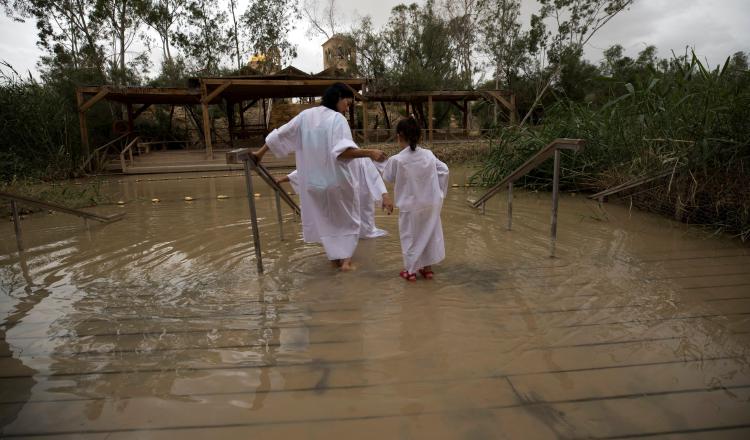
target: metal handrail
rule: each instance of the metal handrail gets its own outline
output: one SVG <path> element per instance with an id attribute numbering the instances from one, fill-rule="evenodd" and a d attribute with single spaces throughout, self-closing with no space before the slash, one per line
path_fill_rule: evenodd
<path id="1" fill-rule="evenodd" d="M 21 203 L 39 208 L 55 211 L 77 216 L 83 218 L 85 222 L 90 219 L 104 223 L 109 223 L 119 220 L 124 217 L 125 213 L 114 214 L 105 216 L 76 209 L 67 207 L 53 203 L 27 197 L 4 192 L 0 192 L 0 199 L 10 200 L 11 208 L 14 224 L 16 237 L 19 250 L 23 250 L 23 242 L 21 236 L 21 230 L 20 217 L 18 209 L 18 203 Z"/>
<path id="2" fill-rule="evenodd" d="M 583 139 L 570 139 L 560 138 L 553 141 L 527 160 L 527 161 L 496 184 L 477 200 L 469 201 L 472 207 L 477 208 L 481 207 L 484 214 L 486 202 L 500 191 L 506 184 L 508 188 L 508 220 L 507 229 L 511 231 L 512 223 L 512 210 L 513 188 L 514 182 L 518 180 L 540 165 L 543 162 L 554 155 L 553 187 L 552 194 L 551 237 L 550 254 L 554 258 L 557 232 L 557 221 L 559 186 L 560 162 L 560 151 L 565 150 L 580 151 L 585 143 Z"/>
<path id="3" fill-rule="evenodd" d="M 132 165 L 133 161 L 133 156 L 132 149 L 135 144 L 140 140 L 140 137 L 136 136 L 121 152 L 119 156 L 121 164 L 122 172 L 125 172 L 126 170 L 125 153 L 128 152 L 129 154 L 129 160 Z"/>

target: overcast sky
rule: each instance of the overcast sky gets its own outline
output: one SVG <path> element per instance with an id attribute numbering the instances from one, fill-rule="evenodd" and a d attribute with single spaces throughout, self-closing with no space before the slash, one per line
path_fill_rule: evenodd
<path id="1" fill-rule="evenodd" d="M 712 65 L 719 64 L 728 56 L 738 51 L 750 51 L 750 0 L 636 0 L 633 7 L 616 17 L 594 37 L 586 48 L 586 55 L 589 60 L 598 62 L 604 49 L 616 43 L 622 44 L 628 55 L 634 55 L 648 45 L 655 45 L 662 57 L 669 57 L 672 49 L 677 53 L 683 53 L 686 46 L 694 47 L 699 56 L 707 58 Z M 3 14 L 0 18 L 0 59 L 8 62 L 21 72 L 36 70 L 35 64 L 41 52 L 36 46 L 36 30 L 33 22 L 17 23 L 10 20 Z M 359 17 L 370 15 L 377 27 L 385 23 L 393 6 L 405 2 L 394 0 L 338 0 L 342 17 L 346 22 L 357 22 Z M 322 51 L 320 46 L 324 39 L 320 37 L 311 38 L 306 35 L 307 25 L 301 21 L 291 35 L 291 39 L 298 47 L 298 57 L 292 64 L 305 71 L 316 72 L 322 70 Z M 522 0 L 522 22 L 527 25 L 529 15 L 538 9 L 536 0 Z M 158 59 L 154 58 L 156 69 Z"/>

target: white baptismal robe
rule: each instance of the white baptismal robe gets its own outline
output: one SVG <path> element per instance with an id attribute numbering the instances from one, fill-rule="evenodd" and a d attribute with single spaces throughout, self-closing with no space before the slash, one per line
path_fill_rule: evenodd
<path id="1" fill-rule="evenodd" d="M 266 138 L 266 145 L 279 158 L 295 152 L 296 166 L 298 172 L 297 183 L 302 213 L 303 238 L 306 242 L 322 244 L 329 259 L 334 260 L 349 258 L 353 255 L 359 238 L 360 226 L 359 183 L 355 175 L 357 170 L 353 160 L 339 160 L 338 156 L 349 148 L 357 148 L 346 120 L 342 114 L 321 106 L 302 111 L 286 124 L 270 133 Z"/>
<path id="2" fill-rule="evenodd" d="M 440 215 L 443 200 L 447 193 L 449 172 L 447 165 L 437 159 L 431 151 L 418 147 L 413 151 L 408 147 L 388 160 L 383 175 L 385 181 L 394 182 L 395 205 L 399 210 L 399 230 L 405 269 L 412 273 L 423 267 L 438 263 L 445 258 L 445 247 Z"/>
<path id="3" fill-rule="evenodd" d="M 351 159 L 356 169 L 354 174 L 358 180 L 360 202 L 360 238 L 375 238 L 387 235 L 386 231 L 375 227 L 375 207 L 382 202 L 382 195 L 388 192 L 379 171 L 371 159 L 363 158 L 358 159 Z M 295 170 L 287 176 L 294 191 L 299 194 L 299 186 L 298 171 Z M 303 211 L 302 215 L 304 224 L 305 216 Z"/>

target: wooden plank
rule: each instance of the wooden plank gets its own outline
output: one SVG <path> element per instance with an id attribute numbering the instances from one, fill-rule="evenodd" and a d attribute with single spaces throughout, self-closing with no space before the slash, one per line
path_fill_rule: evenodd
<path id="1" fill-rule="evenodd" d="M 391 125 L 389 117 L 387 111 L 385 103 L 381 101 L 380 104 L 383 112 L 386 125 L 387 130 L 388 129 L 391 129 Z"/>
<path id="2" fill-rule="evenodd" d="M 488 190 L 484 195 L 472 203 L 472 206 L 476 208 L 483 204 L 498 192 L 502 188 L 506 186 L 508 182 L 514 182 L 526 174 L 554 154 L 554 151 L 558 149 L 567 149 L 578 152 L 586 141 L 579 139 L 567 139 L 561 138 L 553 141 L 542 149 L 514 171 Z"/>
<path id="3" fill-rule="evenodd" d="M 99 92 L 87 101 L 83 102 L 82 105 L 79 105 L 79 112 L 85 112 L 102 99 L 106 97 L 109 92 L 109 88 L 105 87 L 102 87 Z M 82 93 L 81 96 L 82 98 Z"/>
<path id="4" fill-rule="evenodd" d="M 0 192 L 0 197 L 5 199 L 22 203 L 26 205 L 33 206 L 38 208 L 57 211 L 106 223 L 121 219 L 126 214 L 122 213 L 104 216 L 76 209 L 70 208 L 57 204 L 14 194 L 4 192 Z"/>
<path id="5" fill-rule="evenodd" d="M 202 88 L 204 96 L 201 101 L 202 105 L 206 105 L 210 103 L 229 87 L 234 83 L 230 80 L 222 83 L 215 89 L 210 92 L 210 94 L 206 95 L 207 89 L 205 83 Z"/>

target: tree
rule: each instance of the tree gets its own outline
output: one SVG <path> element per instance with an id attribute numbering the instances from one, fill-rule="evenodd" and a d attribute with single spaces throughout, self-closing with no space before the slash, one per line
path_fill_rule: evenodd
<path id="1" fill-rule="evenodd" d="M 444 0 L 442 6 L 447 18 L 448 28 L 450 32 L 451 44 L 459 69 L 459 75 L 464 87 L 471 88 L 473 84 L 473 77 L 477 70 L 474 61 L 478 43 L 477 32 L 481 18 L 486 10 L 488 2 L 487 0 Z"/>
<path id="2" fill-rule="evenodd" d="M 342 19 L 339 14 L 339 10 L 335 0 L 304 0 L 302 11 L 304 16 L 308 22 L 308 36 L 317 36 L 321 35 L 329 39 L 338 33 L 342 28 Z"/>
<path id="3" fill-rule="evenodd" d="M 173 28 L 179 21 L 183 20 L 186 12 L 186 8 L 187 0 L 150 0 L 147 6 L 143 17 L 146 25 L 154 29 L 160 38 L 163 58 L 163 63 L 172 63 L 174 62 L 171 50 L 172 42 L 172 37 L 174 33 Z"/>
<path id="4" fill-rule="evenodd" d="M 225 56 L 230 53 L 231 44 L 227 37 L 228 33 L 226 29 L 227 19 L 226 12 L 215 8 L 213 2 L 206 0 L 188 0 L 185 17 L 182 17 L 180 30 L 176 31 L 174 35 L 174 40 L 176 44 L 184 53 L 189 66 L 195 71 L 204 74 L 214 74 L 218 73 Z"/>
<path id="5" fill-rule="evenodd" d="M 243 14 L 240 21 L 244 30 L 244 37 L 248 44 L 250 51 L 254 54 L 264 54 L 266 63 L 280 66 L 297 55 L 296 48 L 289 40 L 289 33 L 293 28 L 293 24 L 299 17 L 296 0 L 252 0 Z"/>
<path id="6" fill-rule="evenodd" d="M 371 17 L 364 17 L 359 24 L 353 27 L 348 36 L 352 41 L 357 51 L 357 63 L 355 67 L 356 74 L 369 80 L 368 84 L 372 91 L 377 92 L 385 91 L 388 87 L 386 79 L 389 73 L 389 67 L 388 62 L 389 50 L 382 32 L 376 31 L 373 27 Z"/>
<path id="7" fill-rule="evenodd" d="M 634 0 L 539 0 L 541 8 L 538 14 L 533 14 L 531 20 L 532 28 L 530 32 L 529 49 L 532 53 L 543 52 L 554 67 L 539 90 L 535 99 L 520 125 L 526 122 L 551 84 L 558 78 L 563 68 L 564 59 L 574 59 L 582 54 L 583 48 L 598 30 L 604 26 L 615 16 L 630 6 Z M 552 20 L 556 25 L 556 32 L 548 31 L 544 20 Z"/>
<path id="8" fill-rule="evenodd" d="M 126 53 L 136 36 L 143 21 L 142 19 L 149 4 L 143 0 L 97 0 L 94 12 L 94 16 L 104 25 L 104 30 L 110 35 L 113 42 L 112 57 L 110 64 L 110 79 L 116 85 L 124 85 L 132 75 L 128 70 L 126 60 Z M 136 61 L 143 63 L 143 59 L 136 57 Z"/>
<path id="9" fill-rule="evenodd" d="M 525 62 L 527 55 L 525 38 L 521 31 L 521 26 L 519 21 L 520 11 L 520 0 L 487 0 L 484 10 L 479 22 L 480 50 L 487 55 L 492 69 L 496 88 L 505 87 L 511 90 L 514 80 L 518 75 L 519 70 Z"/>

